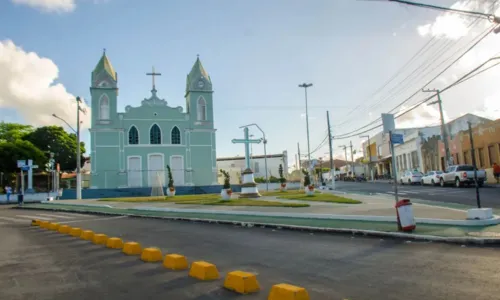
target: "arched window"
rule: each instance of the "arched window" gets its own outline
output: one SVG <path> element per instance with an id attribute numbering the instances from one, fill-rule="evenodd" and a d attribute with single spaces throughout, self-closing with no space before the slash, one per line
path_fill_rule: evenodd
<path id="1" fill-rule="evenodd" d="M 156 124 L 155 124 L 151 127 L 150 132 L 150 144 L 161 144 L 161 131 L 158 125 Z"/>
<path id="2" fill-rule="evenodd" d="M 208 120 L 207 119 L 206 112 L 206 102 L 204 98 L 199 98 L 197 102 L 197 120 L 204 121 Z"/>
<path id="3" fill-rule="evenodd" d="M 138 144 L 139 142 L 139 136 L 137 128 L 134 126 L 132 126 L 129 130 L 129 144 Z"/>
<path id="4" fill-rule="evenodd" d="M 109 99 L 105 95 L 100 99 L 99 112 L 99 118 L 102 120 L 109 120 L 110 118 L 110 112 Z"/>
<path id="5" fill-rule="evenodd" d="M 174 126 L 171 132 L 171 144 L 181 144 L 181 138 L 180 131 L 177 126 Z"/>

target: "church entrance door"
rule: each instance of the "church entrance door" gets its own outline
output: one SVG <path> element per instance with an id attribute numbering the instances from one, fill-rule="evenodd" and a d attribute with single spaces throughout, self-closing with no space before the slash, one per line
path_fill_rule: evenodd
<path id="1" fill-rule="evenodd" d="M 163 154 L 149 154 L 148 157 L 148 171 L 149 175 L 148 178 L 148 182 L 149 186 L 157 186 L 158 184 L 158 174 L 161 181 L 161 186 L 165 188 L 165 169 L 166 167 L 164 163 L 164 159 Z"/>
<path id="2" fill-rule="evenodd" d="M 185 176 L 184 167 L 184 161 L 183 156 L 177 155 L 175 156 L 171 156 L 170 159 L 170 164 L 173 178 L 174 182 L 174 185 L 184 185 L 185 183 L 185 179 L 184 181 Z"/>
<path id="3" fill-rule="evenodd" d="M 142 187 L 143 184 L 142 179 L 141 157 L 137 156 L 130 156 L 132 157 L 128 157 L 128 165 L 127 169 L 128 181 L 128 187 Z"/>

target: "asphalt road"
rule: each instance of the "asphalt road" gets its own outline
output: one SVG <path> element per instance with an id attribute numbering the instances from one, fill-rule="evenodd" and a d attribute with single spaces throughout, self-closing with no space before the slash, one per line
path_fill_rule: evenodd
<path id="1" fill-rule="evenodd" d="M 138 241 L 144 246 L 159 246 L 164 252 L 185 254 L 189 260 L 204 260 L 216 264 L 222 277 L 229 271 L 240 270 L 256 273 L 262 288 L 259 293 L 244 296 L 245 299 L 266 299 L 271 285 L 284 282 L 302 286 L 308 290 L 312 299 L 344 299 L 357 300 L 418 299 L 491 300 L 500 298 L 498 264 L 500 253 L 498 248 L 463 247 L 456 245 L 421 243 L 337 235 L 315 234 L 258 228 L 243 228 L 234 226 L 123 217 L 110 217 L 25 210 L 13 210 L 2 207 L 0 213 L 0 299 L 48 299 L 52 300 L 67 299 L 121 299 L 236 299 L 241 297 L 222 288 L 223 279 L 210 282 L 202 282 L 188 277 L 187 271 L 174 272 L 165 269 L 158 263 L 143 263 L 138 258 L 123 255 L 117 250 L 108 249 L 68 236 L 29 226 L 30 218 L 35 217 L 60 222 L 132 241 Z"/>
<path id="2" fill-rule="evenodd" d="M 455 203 L 473 206 L 476 206 L 476 193 L 474 187 L 464 187 L 460 188 L 450 187 L 411 185 L 398 185 L 398 191 L 401 196 L 412 198 L 434 201 Z M 340 191 L 351 192 L 358 192 L 366 194 L 383 194 L 394 195 L 394 186 L 386 182 L 373 183 L 369 182 L 342 182 L 336 181 L 336 189 Z M 483 207 L 500 208 L 500 188 L 490 187 L 479 188 L 481 204 Z"/>

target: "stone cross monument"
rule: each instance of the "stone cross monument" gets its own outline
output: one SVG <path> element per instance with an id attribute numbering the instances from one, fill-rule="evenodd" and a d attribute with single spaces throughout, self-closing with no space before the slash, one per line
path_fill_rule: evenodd
<path id="1" fill-rule="evenodd" d="M 242 188 L 239 198 L 256 198 L 261 196 L 258 191 L 257 184 L 254 180 L 254 174 L 251 168 L 250 163 L 250 144 L 258 144 L 263 141 L 260 139 L 249 139 L 249 130 L 246 126 L 244 129 L 244 139 L 233 139 L 231 143 L 243 143 L 245 146 L 245 157 L 246 169 L 242 172 L 243 178 Z"/>

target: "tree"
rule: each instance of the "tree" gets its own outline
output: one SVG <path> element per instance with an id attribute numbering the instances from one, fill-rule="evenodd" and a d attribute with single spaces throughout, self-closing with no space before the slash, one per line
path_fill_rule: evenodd
<path id="1" fill-rule="evenodd" d="M 43 165 L 44 166 L 48 159 L 44 152 L 39 149 L 32 144 L 28 141 L 18 140 L 13 141 L 15 142 L 6 142 L 4 141 L 0 142 L 0 171 L 8 173 L 14 173 L 20 171 L 17 167 L 17 160 L 23 160 L 32 159 L 34 164 L 39 165 L 41 169 Z"/>
<path id="2" fill-rule="evenodd" d="M 284 176 L 283 171 L 283 167 L 281 163 L 279 166 L 278 173 L 279 171 L 279 180 L 281 184 L 285 184 L 286 182 L 286 178 Z"/>
<path id="3" fill-rule="evenodd" d="M 23 138 L 34 130 L 32 126 L 28 125 L 21 124 L 15 123 L 10 123 L 0 122 L 0 141 L 10 142 L 12 143 Z"/>
<path id="4" fill-rule="evenodd" d="M 220 169 L 220 171 L 223 175 L 224 176 L 224 180 L 223 189 L 229 189 L 231 188 L 230 181 L 230 174 L 226 171 L 222 169 Z"/>
<path id="5" fill-rule="evenodd" d="M 33 131 L 25 136 L 25 139 L 30 142 L 44 152 L 53 152 L 55 161 L 59 163 L 62 171 L 72 171 L 76 169 L 76 154 L 77 150 L 76 145 L 76 134 L 71 134 L 67 132 L 61 126 L 46 126 L 37 128 Z M 80 161 L 82 167 L 85 161 L 83 154 L 85 153 L 85 146 L 83 142 L 80 143 L 81 154 Z"/>
<path id="6" fill-rule="evenodd" d="M 170 166 L 168 165 L 166 166 L 167 170 L 168 180 L 168 186 L 170 190 L 174 189 L 174 182 L 173 177 Z"/>
<path id="7" fill-rule="evenodd" d="M 304 176 L 304 187 L 309 187 L 307 186 L 311 185 L 310 176 L 309 172 L 304 169 L 302 169 L 302 172 Z"/>

